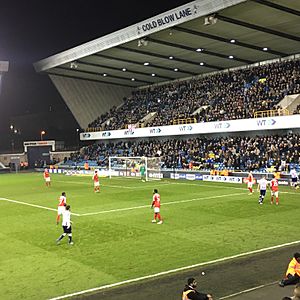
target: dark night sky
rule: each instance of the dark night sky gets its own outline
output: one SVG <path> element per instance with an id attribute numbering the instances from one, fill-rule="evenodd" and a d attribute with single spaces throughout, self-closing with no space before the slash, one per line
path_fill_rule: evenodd
<path id="1" fill-rule="evenodd" d="M 7 60 L 11 63 L 9 71 L 4 77 L 2 83 L 2 92 L 0 96 L 0 149 L 9 148 L 10 134 L 9 126 L 12 117 L 36 113 L 47 113 L 50 105 L 53 110 L 67 112 L 67 108 L 59 94 L 47 76 L 35 73 L 33 63 L 39 60 L 115 31 L 191 1 L 182 0 L 160 1 L 162 0 L 138 1 L 131 0 L 123 1 L 78 0 L 26 1 L 11 1 L 1 2 L 0 15 L 0 60 Z M 19 128 L 32 139 L 38 139 L 38 134 L 27 128 Z M 74 120 L 74 130 L 78 126 Z M 18 138 L 22 140 L 22 135 Z"/>

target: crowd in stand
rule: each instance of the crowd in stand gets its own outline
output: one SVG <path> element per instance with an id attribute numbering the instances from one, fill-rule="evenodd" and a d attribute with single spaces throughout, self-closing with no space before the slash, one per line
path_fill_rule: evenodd
<path id="1" fill-rule="evenodd" d="M 294 114 L 300 114 L 300 105 L 298 105 L 295 109 L 293 113 Z"/>
<path id="2" fill-rule="evenodd" d="M 124 99 L 124 104 L 118 107 L 114 107 L 108 112 L 100 117 L 89 125 L 89 127 L 101 127 L 102 130 L 111 130 L 124 128 L 129 124 L 136 124 L 148 114 L 151 112 L 156 112 L 154 118 L 145 126 L 153 126 L 170 125 L 174 120 L 182 118 L 195 117 L 198 122 L 216 121 L 249 118 L 253 117 L 254 112 L 263 110 L 276 109 L 279 102 L 283 99 L 285 95 L 300 93 L 300 60 L 293 60 L 291 61 L 279 62 L 250 68 L 227 72 L 205 77 L 192 79 L 188 81 L 175 82 L 165 85 L 157 86 L 153 86 L 147 89 L 139 90 L 133 92 L 131 97 Z"/>
<path id="3" fill-rule="evenodd" d="M 237 170 L 261 170 L 269 168 L 273 166 L 277 169 L 283 168 L 290 164 L 300 164 L 300 134 L 289 134 L 281 136 L 276 135 L 248 137 L 226 137 L 210 138 L 200 137 L 183 140 L 174 139 L 162 140 L 153 140 L 129 141 L 123 142 L 94 144 L 82 149 L 82 152 L 77 154 L 72 157 L 73 161 L 86 160 L 93 160 L 97 161 L 99 166 L 108 166 L 108 156 L 145 156 L 150 157 L 157 156 L 161 157 L 162 168 L 181 168 L 185 169 L 189 168 L 191 163 L 200 169 L 211 169 L 220 167 Z"/>

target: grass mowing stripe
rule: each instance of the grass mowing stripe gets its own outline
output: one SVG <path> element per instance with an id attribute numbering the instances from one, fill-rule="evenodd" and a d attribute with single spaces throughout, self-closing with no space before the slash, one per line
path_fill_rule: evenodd
<path id="1" fill-rule="evenodd" d="M 0 198 L 0 201 L 5 201 L 18 204 L 25 205 L 37 208 L 53 211 L 57 212 L 57 209 L 47 207 L 33 204 L 28 203 L 16 200 L 9 199 L 7 198 Z M 72 213 L 73 215 L 78 216 L 79 216 L 79 214 L 73 213 Z"/>
<path id="2" fill-rule="evenodd" d="M 64 295 L 49 299 L 50 300 L 58 300 L 72 297 L 89 293 L 106 289 L 119 286 L 144 280 L 158 277 L 181 271 L 183 271 L 197 267 L 199 267 L 230 260 L 245 256 L 246 256 L 263 252 L 297 244 L 299 244 L 300 240 L 296 241 L 273 246 L 260 249 L 242 253 L 235 255 L 222 258 L 206 262 L 202 262 L 200 263 L 178 268 L 157 273 L 136 278 L 126 280 L 111 284 L 106 285 L 77 292 L 65 295 Z"/>
<path id="3" fill-rule="evenodd" d="M 191 202 L 196 201 L 212 199 L 219 198 L 229 197 L 234 196 L 243 195 L 246 193 L 236 193 L 232 194 L 226 194 L 214 196 L 205 197 L 189 199 L 181 200 L 177 201 L 173 201 L 164 203 L 161 203 L 161 206 L 176 204 Z M 149 205 L 141 205 L 143 206 L 138 206 L 125 208 L 115 209 L 103 211 L 87 213 L 83 213 L 79 215 L 81 216 L 87 216 L 115 212 L 131 210 L 139 209 L 144 208 L 149 208 Z"/>

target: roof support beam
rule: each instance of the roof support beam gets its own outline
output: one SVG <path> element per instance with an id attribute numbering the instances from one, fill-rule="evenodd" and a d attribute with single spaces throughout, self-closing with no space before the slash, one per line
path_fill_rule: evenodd
<path id="1" fill-rule="evenodd" d="M 267 28 L 253 24 L 238 20 L 234 19 L 224 16 L 217 14 L 216 16 L 218 19 L 223 21 L 229 23 L 252 29 L 255 30 L 267 33 L 278 36 L 295 41 L 300 41 L 300 37 L 277 31 L 272 29 Z"/>
<path id="2" fill-rule="evenodd" d="M 75 72 L 77 72 L 86 74 L 91 75 L 101 76 L 102 75 L 97 72 L 88 71 L 77 69 L 73 69 L 70 71 Z M 116 79 L 124 80 L 129 81 L 130 79 L 131 78 L 124 77 L 113 75 L 109 75 L 108 77 Z M 136 82 L 146 83 L 147 84 L 152 84 L 156 82 L 151 81 L 147 81 L 143 80 L 135 79 Z M 60 67 L 56 67 L 56 69 L 69 70 L 71 70 L 67 67 L 59 66 Z"/>
<path id="3" fill-rule="evenodd" d="M 270 2 L 266 0 L 252 0 L 252 1 L 263 5 L 268 6 L 272 8 L 292 14 L 299 16 L 300 16 L 300 11 L 284 6 L 271 2 Z"/>
<path id="4" fill-rule="evenodd" d="M 256 50 L 258 51 L 265 52 L 262 48 L 254 45 L 242 42 L 236 40 L 234 43 L 230 42 L 230 40 L 219 36 L 208 34 L 209 33 L 200 32 L 193 30 L 176 26 L 175 26 L 171 29 L 173 30 L 183 32 L 189 34 L 214 40 L 226 43 L 232 45 L 236 45 L 250 49 Z M 280 56 L 287 56 L 288 54 L 277 51 L 270 49 L 269 48 L 268 53 L 269 53 Z"/>
<path id="5" fill-rule="evenodd" d="M 122 50 L 133 52 L 145 55 L 159 58 L 168 60 L 168 61 L 170 60 L 168 56 L 166 56 L 159 54 L 141 50 L 138 50 L 121 46 L 118 46 L 116 47 Z M 175 61 L 181 62 L 197 66 L 199 66 L 199 63 L 197 62 L 179 58 L 174 57 L 172 60 Z M 218 70 L 223 70 L 223 68 L 221 67 L 216 66 L 207 64 L 204 64 L 204 68 L 205 67 Z"/>
<path id="6" fill-rule="evenodd" d="M 140 66 L 141 64 L 142 63 L 138 62 L 121 58 L 112 57 L 110 56 L 97 53 L 95 56 L 112 60 L 114 60 L 128 63 L 135 64 Z M 161 69 L 174 72 L 174 69 L 157 65 L 153 65 L 152 63 L 151 67 L 159 69 Z M 182 73 L 192 75 L 199 75 L 196 73 L 184 70 L 181 69 L 180 71 L 179 69 L 177 73 Z M 176 79 L 177 77 L 173 78 Z"/>
<path id="7" fill-rule="evenodd" d="M 95 82 L 100 83 L 114 85 L 126 87 L 132 88 L 136 88 L 137 86 L 122 84 L 112 82 L 108 82 L 94 79 L 87 79 L 89 78 L 82 77 L 75 75 L 70 75 L 55 73 L 55 69 L 51 69 L 51 70 L 46 72 L 45 74 L 49 75 L 53 75 L 67 78 L 76 79 L 87 81 Z"/>
<path id="8" fill-rule="evenodd" d="M 87 62 L 80 60 L 76 61 L 81 65 L 85 65 L 90 66 L 104 68 L 117 71 L 122 71 L 118 68 L 109 66 L 98 64 Z M 143 72 L 131 70 L 130 69 L 126 69 L 126 72 L 128 72 L 140 75 L 147 76 L 151 75 L 151 74 Z M 156 74 L 156 76 L 155 77 L 169 80 L 173 80 L 173 78 L 169 77 L 163 76 Z"/>
<path id="9" fill-rule="evenodd" d="M 179 44 L 177 44 L 165 41 L 155 39 L 151 38 L 148 38 L 148 41 L 159 44 L 182 49 L 189 51 L 194 52 L 196 51 L 196 49 L 191 47 Z M 226 55 L 217 53 L 204 49 L 201 53 L 207 54 L 212 56 L 219 57 L 224 59 L 228 59 L 232 60 Z M 234 60 L 249 64 L 254 63 L 254 61 L 252 61 L 235 57 Z"/>

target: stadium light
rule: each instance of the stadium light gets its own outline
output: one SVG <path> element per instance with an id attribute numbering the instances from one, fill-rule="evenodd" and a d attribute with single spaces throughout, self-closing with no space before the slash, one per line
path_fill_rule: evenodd
<path id="1" fill-rule="evenodd" d="M 174 71 L 177 72 L 178 70 L 178 68 L 174 68 Z"/>
<path id="2" fill-rule="evenodd" d="M 144 66 L 147 66 L 151 63 L 148 62 L 144 62 Z"/>
<path id="3" fill-rule="evenodd" d="M 126 68 L 122 68 L 122 71 L 125 72 L 128 70 Z"/>
<path id="4" fill-rule="evenodd" d="M 77 62 L 71 62 L 70 64 L 70 68 L 73 69 L 77 69 L 78 67 L 78 66 Z"/>
<path id="5" fill-rule="evenodd" d="M 137 46 L 139 47 L 143 46 L 147 46 L 148 44 L 148 42 L 146 38 L 142 38 L 144 39 L 139 39 L 137 42 Z"/>
<path id="6" fill-rule="evenodd" d="M 151 76 L 154 77 L 157 75 L 154 73 L 152 73 Z"/>
<path id="7" fill-rule="evenodd" d="M 105 73 L 102 75 L 105 77 L 108 75 Z"/>
<path id="8" fill-rule="evenodd" d="M 202 66 L 205 64 L 202 62 L 199 63 L 201 67 Z"/>
<path id="9" fill-rule="evenodd" d="M 12 125 L 10 125 L 10 129 L 13 130 L 14 126 Z"/>
<path id="10" fill-rule="evenodd" d="M 235 57 L 233 55 L 229 55 L 228 57 L 229 59 L 233 59 Z"/>
<path id="11" fill-rule="evenodd" d="M 237 41 L 235 39 L 231 39 L 230 42 L 231 43 L 235 43 Z"/>
<path id="12" fill-rule="evenodd" d="M 198 48 L 197 47 L 196 52 L 202 52 L 203 50 L 203 48 Z"/>
<path id="13" fill-rule="evenodd" d="M 131 81 L 135 81 L 135 78 L 131 78 Z"/>
<path id="14" fill-rule="evenodd" d="M 269 48 L 265 47 L 261 50 L 266 51 L 268 51 L 268 49 Z"/>
<path id="15" fill-rule="evenodd" d="M 208 16 L 204 18 L 204 22 L 203 25 L 205 26 L 212 25 L 216 24 L 218 20 L 216 16 L 215 15 L 211 15 L 209 16 Z"/>
<path id="16" fill-rule="evenodd" d="M 41 142 L 43 139 L 43 137 L 46 133 L 43 129 L 40 133 Z"/>
<path id="17" fill-rule="evenodd" d="M 169 56 L 170 61 L 171 60 L 175 58 L 173 56 Z"/>

